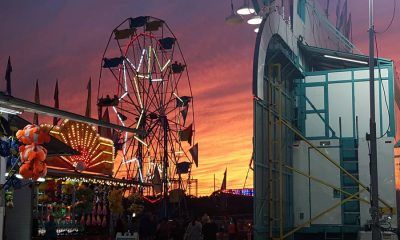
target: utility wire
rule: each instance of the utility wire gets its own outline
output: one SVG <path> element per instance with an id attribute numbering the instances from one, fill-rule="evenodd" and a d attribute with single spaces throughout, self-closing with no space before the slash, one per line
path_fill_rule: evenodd
<path id="1" fill-rule="evenodd" d="M 378 34 L 382 34 L 388 31 L 392 25 L 394 21 L 396 10 L 397 5 L 396 2 L 398 0 L 393 0 L 393 10 L 391 19 L 389 23 L 385 29 L 384 31 L 380 32 L 375 32 Z"/>
<path id="2" fill-rule="evenodd" d="M 376 55 L 379 77 L 379 81 L 381 85 L 384 94 L 384 98 L 387 111 L 388 117 L 388 126 L 385 133 L 381 133 L 381 136 L 378 138 L 376 139 L 379 139 L 383 137 L 389 132 L 390 126 L 390 114 L 387 100 L 386 91 L 382 81 L 381 73 L 381 69 L 379 61 L 379 52 L 377 39 L 376 34 L 374 35 L 375 41 Z"/>

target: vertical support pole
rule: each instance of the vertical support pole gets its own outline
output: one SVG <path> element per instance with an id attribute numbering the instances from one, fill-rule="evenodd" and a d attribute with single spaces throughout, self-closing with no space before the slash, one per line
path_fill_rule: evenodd
<path id="1" fill-rule="evenodd" d="M 0 157 L 0 184 L 1 188 L 0 193 L 1 194 L 0 199 L 0 238 L 3 239 L 5 228 L 4 230 L 5 212 L 5 194 L 4 187 L 5 181 L 6 165 L 6 161 L 4 157 Z"/>
<path id="2" fill-rule="evenodd" d="M 215 191 L 215 179 L 216 181 L 215 177 L 215 173 L 214 176 L 214 193 Z"/>
<path id="3" fill-rule="evenodd" d="M 369 71 L 370 79 L 369 77 L 370 89 L 370 139 L 369 137 L 371 147 L 370 152 L 370 175 L 371 201 L 371 205 L 370 212 L 372 220 L 372 239 L 376 240 L 380 240 L 381 238 L 379 223 L 379 215 L 378 192 L 378 182 L 377 159 L 377 150 L 376 133 L 375 110 L 375 98 L 374 75 L 374 38 L 375 34 L 374 30 L 373 9 L 373 0 L 369 0 Z"/>
<path id="4" fill-rule="evenodd" d="M 270 106 L 268 109 L 268 132 L 267 130 L 268 138 L 268 171 L 269 169 L 268 178 L 268 204 L 269 210 L 267 215 L 268 219 L 269 230 L 269 238 L 272 239 L 273 237 L 274 213 L 273 200 L 273 176 L 272 178 L 273 170 L 273 146 L 272 144 L 274 140 L 272 136 L 273 134 L 273 130 L 274 114 L 272 113 L 271 106 L 273 105 L 273 91 L 272 89 L 273 87 L 271 75 L 271 69 L 272 71 L 271 67 L 269 70 L 270 74 L 269 73 L 268 88 L 268 100 L 267 104 Z"/>
<path id="5" fill-rule="evenodd" d="M 5 174 L 6 172 L 6 162 L 5 158 L 0 156 L 0 187 L 1 185 L 0 196 L 0 237 L 2 240 L 4 235 L 5 229 L 4 230 L 5 223 L 5 194 L 4 185 L 6 182 Z M 6 120 L 8 120 L 8 115 L 6 114 L 4 114 Z M 11 96 L 11 89 L 9 93 Z"/>
<path id="6" fill-rule="evenodd" d="M 168 170 L 168 150 L 167 146 L 168 142 L 168 121 L 166 116 L 162 116 L 162 120 L 164 133 L 164 145 L 163 168 L 163 193 L 164 203 L 163 201 L 164 207 L 164 217 L 168 218 Z"/>
<path id="7" fill-rule="evenodd" d="M 277 132 L 278 140 L 277 142 L 278 144 L 276 149 L 278 150 L 278 159 L 279 168 L 278 166 L 279 176 L 279 239 L 282 239 L 283 235 L 283 229 L 284 219 L 283 206 L 284 192 L 283 185 L 284 187 L 283 180 L 283 146 L 284 142 L 282 140 L 282 99 L 283 94 L 282 90 L 284 84 L 281 78 L 281 72 L 280 65 L 275 65 L 276 75 L 276 88 L 278 94 L 277 98 L 278 116 Z"/>

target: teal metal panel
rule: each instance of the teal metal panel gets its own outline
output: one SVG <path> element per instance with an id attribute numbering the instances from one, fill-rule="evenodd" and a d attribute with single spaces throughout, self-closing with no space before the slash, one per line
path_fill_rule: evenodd
<path id="1" fill-rule="evenodd" d="M 352 116 L 353 132 L 353 137 L 355 138 L 359 137 L 356 134 L 356 122 L 355 105 L 355 90 L 354 75 L 354 71 L 351 71 L 352 81 L 351 80 L 352 88 Z"/>
<path id="2" fill-rule="evenodd" d="M 358 178 L 358 143 L 357 139 L 353 138 L 340 138 L 341 156 L 340 163 L 342 167 Z M 350 200 L 341 206 L 342 210 L 342 221 L 343 225 L 359 225 L 360 217 L 360 202 L 357 200 Z M 359 187 L 357 183 L 349 177 L 341 172 L 341 188 L 345 191 L 351 193 L 355 193 L 359 191 Z M 342 194 L 342 200 L 348 197 L 346 196 L 348 195 Z"/>
<path id="3" fill-rule="evenodd" d="M 305 3 L 306 5 L 306 0 L 298 0 L 297 11 L 297 13 L 302 20 L 304 22 L 305 22 L 306 10 Z"/>
<path id="4" fill-rule="evenodd" d="M 382 136 L 384 134 L 383 129 L 383 119 L 382 96 L 382 79 L 378 74 L 378 80 L 377 78 L 378 84 L 378 95 L 379 113 L 380 122 L 379 123 L 379 127 L 381 135 Z M 378 64 L 379 66 L 379 62 L 378 60 Z"/>
<path id="5" fill-rule="evenodd" d="M 325 135 L 326 137 L 330 137 L 329 130 L 329 99 L 328 86 L 327 82 L 328 82 L 327 76 L 325 77 L 324 92 L 324 101 L 325 119 Z"/>
<path id="6" fill-rule="evenodd" d="M 345 211 L 352 212 L 359 212 L 359 210 L 360 204 L 358 200 L 352 200 L 354 201 L 350 201 L 344 204 L 343 208 Z"/>
<path id="7" fill-rule="evenodd" d="M 396 132 L 395 116 L 394 105 L 395 98 L 394 93 L 394 83 L 395 85 L 394 78 L 394 71 L 393 73 L 394 68 L 394 64 L 395 63 L 391 62 L 388 73 L 388 85 L 389 91 L 388 89 L 389 109 L 390 114 L 389 117 L 389 123 L 390 125 L 389 132 L 386 134 L 390 137 L 394 137 Z"/>
<path id="8" fill-rule="evenodd" d="M 318 109 L 318 113 L 325 112 L 325 136 L 313 137 L 309 139 L 331 138 L 332 136 L 329 130 L 329 118 L 330 120 L 329 111 L 330 105 L 328 101 L 328 89 L 331 84 L 336 84 L 351 83 L 352 87 L 352 110 L 351 123 L 341 123 L 344 124 L 352 124 L 353 138 L 357 137 L 357 132 L 356 115 L 355 100 L 355 83 L 362 82 L 369 82 L 369 78 L 363 78 L 355 79 L 354 72 L 368 70 L 368 68 L 348 68 L 350 69 L 345 69 L 310 72 L 304 72 L 305 76 L 324 76 L 324 80 L 319 82 L 303 82 L 304 93 L 306 93 L 308 87 L 323 86 L 325 87 L 324 92 L 324 109 Z M 379 61 L 379 66 L 375 69 L 388 70 L 388 78 L 379 78 L 379 75 L 375 74 L 375 80 L 378 85 L 378 102 L 377 117 L 380 119 L 378 129 L 381 134 L 382 135 L 386 133 L 386 128 L 383 120 L 386 113 L 387 115 L 387 110 L 384 96 L 387 95 L 389 100 L 388 101 L 389 115 L 388 119 L 390 128 L 387 133 L 387 137 L 394 137 L 395 132 L 394 99 L 394 90 L 393 63 L 384 59 Z M 328 73 L 345 72 L 350 70 L 351 74 L 351 80 L 329 81 L 328 78 Z M 388 81 L 388 89 L 382 89 L 382 79 Z M 307 110 L 306 115 L 312 113 Z M 305 134 L 307 136 L 306 131 Z"/>

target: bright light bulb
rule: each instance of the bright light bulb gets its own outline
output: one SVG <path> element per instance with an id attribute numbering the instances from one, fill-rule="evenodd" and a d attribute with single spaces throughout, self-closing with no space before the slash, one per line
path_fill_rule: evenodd
<path id="1" fill-rule="evenodd" d="M 259 32 L 259 28 L 255 28 L 257 29 L 254 29 L 254 32 L 258 33 Z"/>
<path id="2" fill-rule="evenodd" d="M 239 9 L 236 12 L 237 14 L 242 15 L 249 15 L 255 13 L 255 9 L 251 7 L 243 7 Z"/>
<path id="3" fill-rule="evenodd" d="M 243 3 L 244 4 L 240 7 L 239 8 L 236 12 L 237 14 L 242 15 L 247 15 L 255 13 L 255 9 L 254 8 L 250 6 L 249 1 L 250 0 L 244 0 Z"/>
<path id="4" fill-rule="evenodd" d="M 248 20 L 247 23 L 251 25 L 257 25 L 261 23 L 262 21 L 262 17 L 258 16 L 254 16 Z"/>

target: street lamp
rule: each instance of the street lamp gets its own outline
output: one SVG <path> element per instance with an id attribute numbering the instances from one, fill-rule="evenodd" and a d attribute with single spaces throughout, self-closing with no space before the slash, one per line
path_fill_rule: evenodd
<path id="1" fill-rule="evenodd" d="M 237 14 L 242 15 L 249 15 L 255 13 L 255 9 L 249 5 L 249 0 L 244 0 L 243 3 L 243 4 L 236 12 Z"/>

